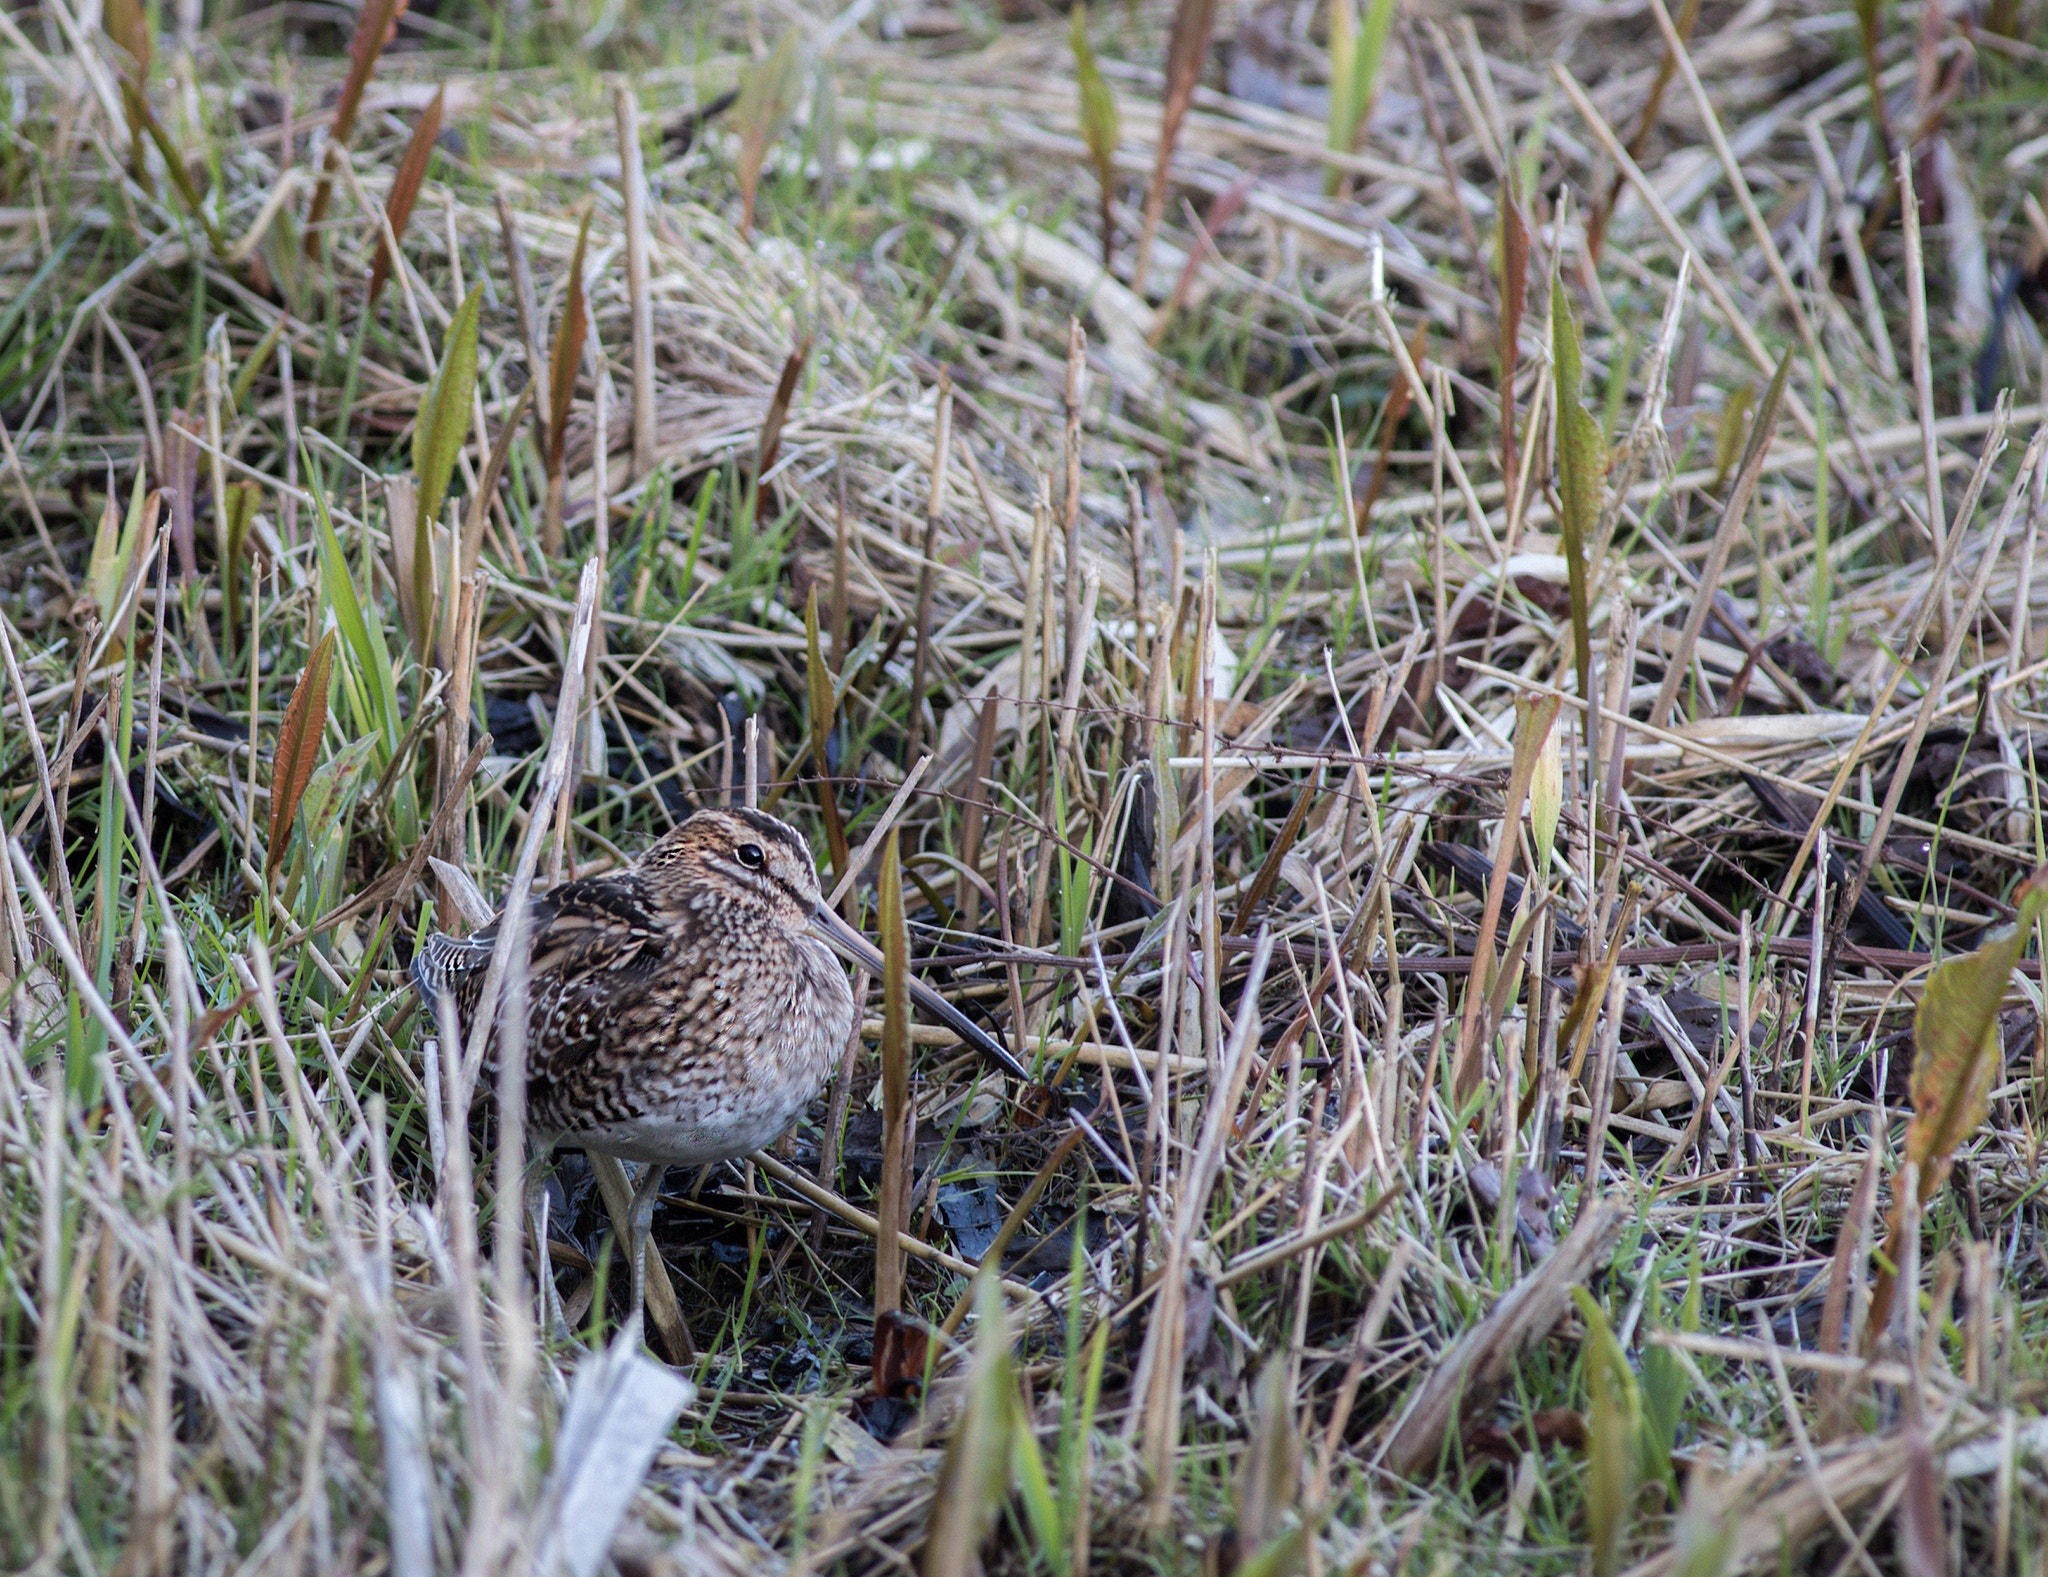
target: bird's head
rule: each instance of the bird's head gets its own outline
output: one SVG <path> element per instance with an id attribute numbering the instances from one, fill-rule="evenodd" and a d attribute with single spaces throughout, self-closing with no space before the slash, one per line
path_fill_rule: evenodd
<path id="1" fill-rule="evenodd" d="M 754 903 L 796 924 L 805 923 L 821 901 L 817 873 L 811 850 L 798 831 L 779 819 L 754 809 L 734 807 L 699 810 L 652 845 L 637 864 L 654 882 L 692 888 L 708 886 L 728 894 L 734 901 Z"/>

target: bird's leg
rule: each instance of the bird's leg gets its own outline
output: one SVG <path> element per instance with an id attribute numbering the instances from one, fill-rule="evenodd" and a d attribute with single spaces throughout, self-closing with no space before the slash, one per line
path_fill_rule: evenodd
<path id="1" fill-rule="evenodd" d="M 647 1258 L 652 1249 L 650 1237 L 653 1212 L 667 1169 L 664 1163 L 648 1162 L 645 1166 L 633 1194 L 628 1213 L 628 1224 L 630 1239 L 630 1326 L 637 1344 L 644 1322 Z"/>

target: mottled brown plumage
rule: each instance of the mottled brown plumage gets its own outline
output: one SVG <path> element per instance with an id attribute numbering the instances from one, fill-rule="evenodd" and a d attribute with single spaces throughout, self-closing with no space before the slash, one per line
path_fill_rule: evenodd
<path id="1" fill-rule="evenodd" d="M 649 1164 L 635 1193 L 634 1310 L 640 1307 L 645 1235 L 661 1176 L 669 1165 L 698 1165 L 747 1154 L 778 1139 L 816 1096 L 853 1030 L 856 1006 L 844 969 L 818 933 L 820 892 L 811 852 L 794 828 L 757 810 L 701 810 L 663 837 L 625 870 L 561 885 L 531 901 L 526 1110 L 534 1147 L 571 1146 Z M 432 935 L 415 956 L 411 978 L 431 1011 L 446 992 L 467 1036 L 503 918 L 468 938 Z"/>
<path id="2" fill-rule="evenodd" d="M 844 969 L 811 928 L 819 893 L 811 854 L 796 830 L 758 810 L 720 809 L 695 813 L 622 871 L 559 886 L 532 902 L 528 998 L 528 1120 L 537 1139 L 660 1164 L 695 1165 L 749 1153 L 780 1137 L 817 1093 L 852 1029 L 854 1005 Z M 413 979 L 426 1001 L 449 990 L 466 1034 L 502 920 L 466 939 L 433 935 L 415 956 Z"/>

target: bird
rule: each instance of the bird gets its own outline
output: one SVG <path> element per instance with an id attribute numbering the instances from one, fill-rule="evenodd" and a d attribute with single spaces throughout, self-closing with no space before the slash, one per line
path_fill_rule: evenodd
<path id="1" fill-rule="evenodd" d="M 734 806 L 696 810 L 622 869 L 557 885 L 530 900 L 527 915 L 526 1110 L 533 1151 L 573 1148 L 643 1164 L 628 1212 L 631 1257 L 630 1328 L 637 1334 L 645 1300 L 645 1258 L 654 1205 L 668 1168 L 740 1158 L 777 1141 L 819 1094 L 857 1023 L 857 1005 L 841 960 L 882 977 L 882 955 L 824 903 L 811 850 L 795 827 L 760 810 Z M 467 938 L 433 933 L 416 950 L 409 974 L 428 1012 L 469 1035 L 506 917 L 503 913 Z M 1010 1075 L 1029 1077 L 1007 1048 L 913 976 L 910 994 Z"/>

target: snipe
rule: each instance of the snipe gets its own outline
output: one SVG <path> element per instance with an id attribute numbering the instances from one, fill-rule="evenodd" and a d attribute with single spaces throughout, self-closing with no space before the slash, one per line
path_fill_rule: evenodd
<path id="1" fill-rule="evenodd" d="M 881 954 L 823 905 L 811 852 L 796 829 L 756 809 L 726 808 L 697 811 L 623 870 L 558 886 L 531 901 L 526 1104 L 532 1144 L 541 1152 L 558 1145 L 645 1163 L 630 1209 L 631 1305 L 636 1323 L 644 1305 L 645 1252 L 653 1207 L 667 1168 L 741 1157 L 780 1138 L 819 1092 L 853 1029 L 857 1005 L 836 954 L 880 976 Z M 503 917 L 468 938 L 431 935 L 414 957 L 411 980 L 432 1014 L 445 992 L 467 1037 Z M 1010 1074 L 1026 1076 L 1006 1049 L 914 978 L 912 995 Z"/>

